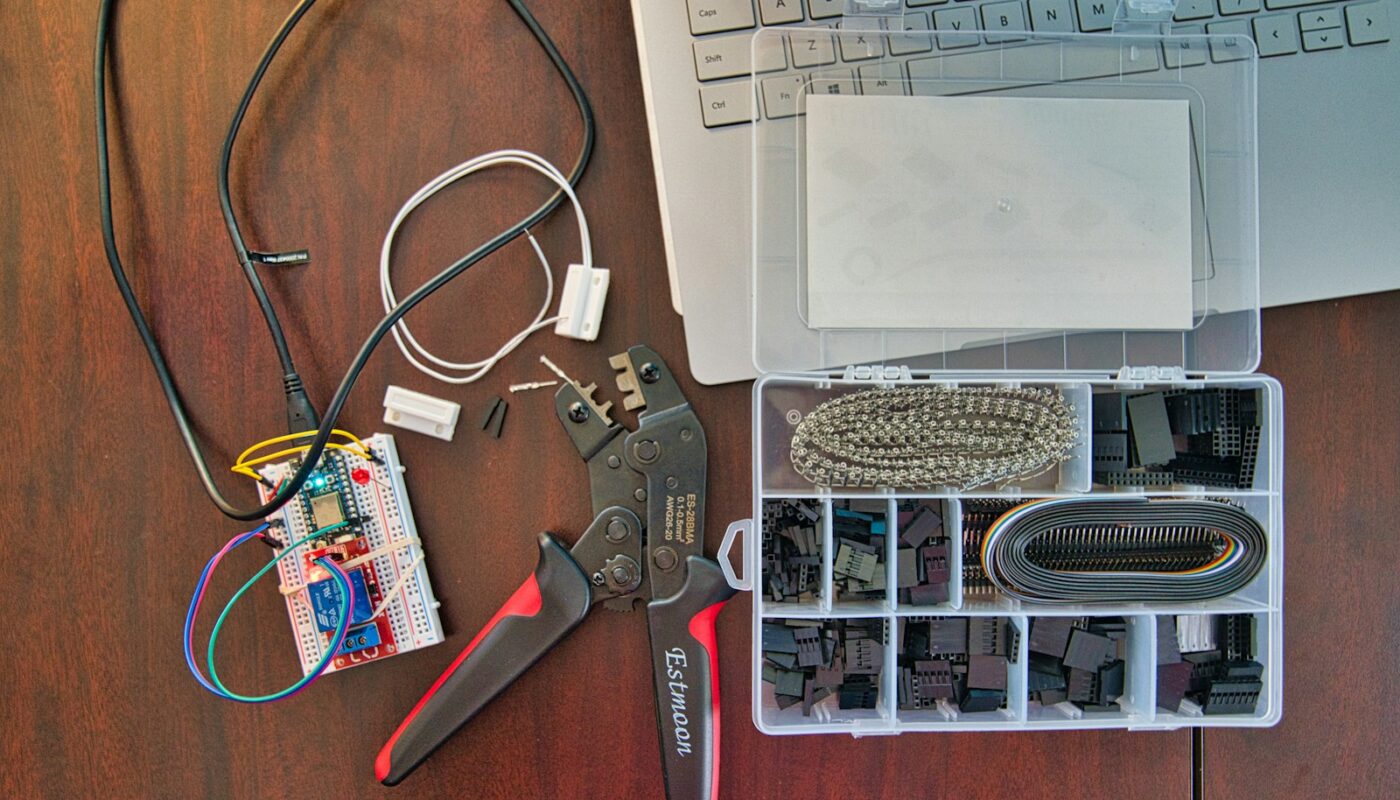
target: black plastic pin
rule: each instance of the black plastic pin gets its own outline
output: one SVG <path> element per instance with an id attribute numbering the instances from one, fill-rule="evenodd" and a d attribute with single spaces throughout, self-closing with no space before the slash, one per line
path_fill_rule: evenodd
<path id="1" fill-rule="evenodd" d="M 494 396 L 489 400 L 479 426 L 481 430 L 487 430 L 491 424 L 498 407 L 504 403 L 503 399 L 498 396 Z"/>
<path id="2" fill-rule="evenodd" d="M 508 404 L 503 400 L 498 406 L 491 429 L 491 435 L 498 440 L 501 436 L 504 422 L 508 408 Z"/>

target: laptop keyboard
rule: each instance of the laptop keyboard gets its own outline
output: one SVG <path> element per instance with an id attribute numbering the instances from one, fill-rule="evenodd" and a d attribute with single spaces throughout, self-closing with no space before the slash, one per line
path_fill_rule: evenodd
<path id="1" fill-rule="evenodd" d="M 820 80 L 822 92 L 841 94 L 909 94 L 909 78 L 948 76 L 950 62 L 971 77 L 1000 55 L 995 50 L 982 54 L 987 47 L 1022 41 L 1024 32 L 1101 32 L 1110 30 L 1117 0 L 906 0 L 905 30 L 929 34 L 889 39 L 889 54 L 883 37 L 866 37 L 850 31 L 838 36 L 832 28 L 844 10 L 844 0 L 686 0 L 704 126 L 712 128 L 751 122 L 751 72 L 775 73 L 759 81 L 758 111 L 764 118 L 775 119 L 799 114 L 798 101 L 807 82 Z M 1391 33 L 1385 0 L 1346 2 L 1335 0 L 1178 0 L 1174 31 L 1187 34 L 1210 33 L 1253 37 L 1262 60 L 1389 42 Z M 1242 57 L 1238 49 L 1220 46 L 1209 51 L 1163 44 L 1161 53 L 1134 48 L 1132 58 L 1075 64 L 1066 79 L 1104 77 L 1122 73 L 1175 69 Z M 755 27 L 811 22 L 812 27 L 792 34 L 785 43 L 775 36 L 755 55 L 751 48 Z"/>

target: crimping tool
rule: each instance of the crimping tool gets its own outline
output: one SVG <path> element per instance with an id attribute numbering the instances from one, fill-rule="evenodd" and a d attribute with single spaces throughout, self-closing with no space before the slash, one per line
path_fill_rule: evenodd
<path id="1" fill-rule="evenodd" d="M 595 383 L 585 387 L 567 377 L 555 396 L 555 412 L 588 466 L 595 519 L 571 549 L 549 533 L 539 533 L 539 566 L 433 684 L 386 743 L 376 761 L 376 777 L 388 786 L 396 784 L 586 618 L 599 601 L 616 610 L 631 610 L 635 602 L 646 599 L 666 795 L 673 800 L 712 800 L 717 794 L 719 733 L 718 662 L 714 621 L 723 604 L 734 594 L 717 562 L 703 555 L 707 449 L 704 431 L 666 364 L 648 347 L 639 345 L 611 358 L 626 410 L 639 410 L 637 431 L 629 431 L 609 417 L 610 402 L 600 406 L 593 398 Z"/>

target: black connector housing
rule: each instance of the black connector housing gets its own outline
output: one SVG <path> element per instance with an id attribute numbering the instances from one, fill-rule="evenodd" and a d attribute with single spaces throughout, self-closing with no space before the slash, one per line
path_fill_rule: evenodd
<path id="1" fill-rule="evenodd" d="M 283 381 L 287 407 L 287 415 L 288 433 L 300 433 L 317 430 L 320 425 L 319 416 L 309 399 L 299 376 L 293 373 L 284 376 Z"/>

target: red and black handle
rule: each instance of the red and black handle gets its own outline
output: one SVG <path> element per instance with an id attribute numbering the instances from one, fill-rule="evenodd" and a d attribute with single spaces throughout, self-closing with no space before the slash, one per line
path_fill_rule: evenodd
<path id="1" fill-rule="evenodd" d="M 534 574 L 518 589 L 421 698 L 381 750 L 375 762 L 376 778 L 389 787 L 401 781 L 436 749 L 584 620 L 591 606 L 590 581 L 566 548 L 548 532 L 539 534 L 540 557 Z"/>
<path id="2" fill-rule="evenodd" d="M 713 800 L 718 797 L 720 730 L 720 708 L 718 684 L 718 654 L 714 618 L 736 591 L 728 584 L 717 562 L 693 554 L 686 559 L 687 577 L 680 591 L 671 597 L 652 601 L 648 606 L 648 613 L 656 693 L 656 707 L 666 789 L 668 800 Z"/>

